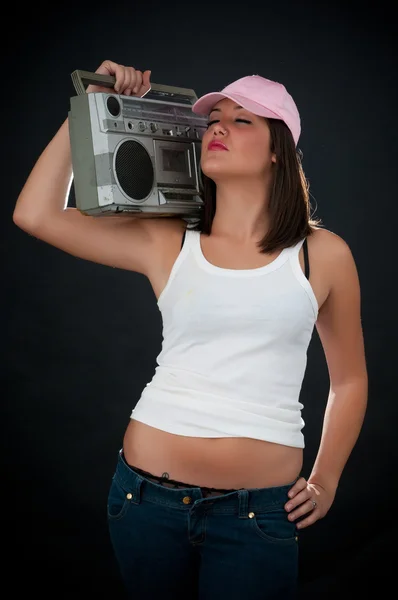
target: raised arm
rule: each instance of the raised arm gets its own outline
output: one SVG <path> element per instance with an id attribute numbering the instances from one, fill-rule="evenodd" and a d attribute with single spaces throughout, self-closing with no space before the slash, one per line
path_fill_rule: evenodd
<path id="1" fill-rule="evenodd" d="M 153 260 L 154 244 L 159 227 L 150 219 L 143 219 L 132 217 L 94 217 L 84 215 L 77 209 L 66 206 L 73 175 L 68 123 L 67 118 L 39 157 L 21 191 L 17 200 L 12 219 L 16 225 L 31 235 L 78 257 L 102 264 L 147 274 L 149 260 Z M 96 72 L 116 76 L 115 91 L 127 95 L 143 96 L 150 87 L 150 71 L 141 72 L 131 67 L 125 67 L 111 61 L 104 61 Z M 87 92 L 109 91 L 108 87 L 88 86 Z"/>

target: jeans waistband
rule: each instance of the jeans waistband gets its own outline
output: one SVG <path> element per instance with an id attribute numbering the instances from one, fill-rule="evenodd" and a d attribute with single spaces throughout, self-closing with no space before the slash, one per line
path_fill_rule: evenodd
<path id="1" fill-rule="evenodd" d="M 286 485 L 261 488 L 238 489 L 216 496 L 206 497 L 201 487 L 170 488 L 154 482 L 134 470 L 125 460 L 121 450 L 118 457 L 114 478 L 123 489 L 131 502 L 139 504 L 143 500 L 172 507 L 188 510 L 199 502 L 211 505 L 214 512 L 237 513 L 247 516 L 248 511 L 260 512 L 284 506 L 288 499 L 288 492 L 298 478 Z"/>

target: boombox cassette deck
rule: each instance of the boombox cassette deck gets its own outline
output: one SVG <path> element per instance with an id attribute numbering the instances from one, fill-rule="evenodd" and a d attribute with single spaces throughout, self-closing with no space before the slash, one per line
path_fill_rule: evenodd
<path id="1" fill-rule="evenodd" d="M 71 76 L 78 94 L 70 99 L 69 123 L 74 187 L 76 206 L 82 213 L 94 216 L 119 215 L 132 215 L 140 217 L 179 216 L 188 220 L 197 220 L 203 205 L 200 159 L 202 137 L 207 125 L 207 119 L 192 112 L 191 107 L 197 98 L 193 90 L 153 84 L 150 91 L 142 98 L 115 94 L 113 90 L 108 93 L 86 93 L 83 82 L 112 88 L 116 78 L 82 71 L 75 71 Z"/>

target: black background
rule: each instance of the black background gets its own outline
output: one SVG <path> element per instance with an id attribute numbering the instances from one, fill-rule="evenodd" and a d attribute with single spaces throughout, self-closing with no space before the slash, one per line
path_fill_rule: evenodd
<path id="1" fill-rule="evenodd" d="M 397 48 L 392 3 L 246 3 L 238 4 L 140 3 L 116 1 L 108 4 L 94 3 L 12 6 L 3 18 L 2 104 L 3 152 L 2 196 L 3 320 L 2 401 L 3 542 L 7 563 L 4 579 L 12 586 L 11 598 L 30 591 L 44 598 L 123 597 L 106 526 L 106 496 L 129 415 L 147 381 L 151 378 L 161 343 L 161 319 L 149 283 L 143 276 L 76 259 L 29 236 L 11 222 L 16 199 L 36 159 L 66 117 L 70 97 L 75 94 L 70 75 L 75 69 L 93 71 L 106 59 L 152 71 L 152 82 L 194 88 L 198 95 L 221 88 L 241 76 L 257 73 L 284 83 L 295 99 L 303 121 L 300 143 L 315 215 L 350 245 L 358 267 L 362 291 L 362 315 L 369 375 L 369 403 L 363 430 L 344 471 L 335 501 L 327 517 L 300 533 L 300 587 L 304 598 L 378 596 L 393 579 L 393 551 L 398 533 L 395 509 L 397 494 L 396 317 L 397 121 Z M 329 382 L 322 348 L 314 331 L 302 393 L 306 443 L 303 475 L 308 476 L 318 448 Z"/>

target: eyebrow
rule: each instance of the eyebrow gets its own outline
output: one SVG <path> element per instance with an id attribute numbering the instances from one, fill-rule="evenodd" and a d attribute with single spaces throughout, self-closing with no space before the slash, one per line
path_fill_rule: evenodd
<path id="1" fill-rule="evenodd" d="M 213 112 L 218 111 L 216 112 L 221 112 L 221 109 L 219 108 L 214 108 L 210 111 L 209 115 Z M 234 110 L 242 109 L 245 108 L 241 106 L 238 106 L 234 107 Z"/>

